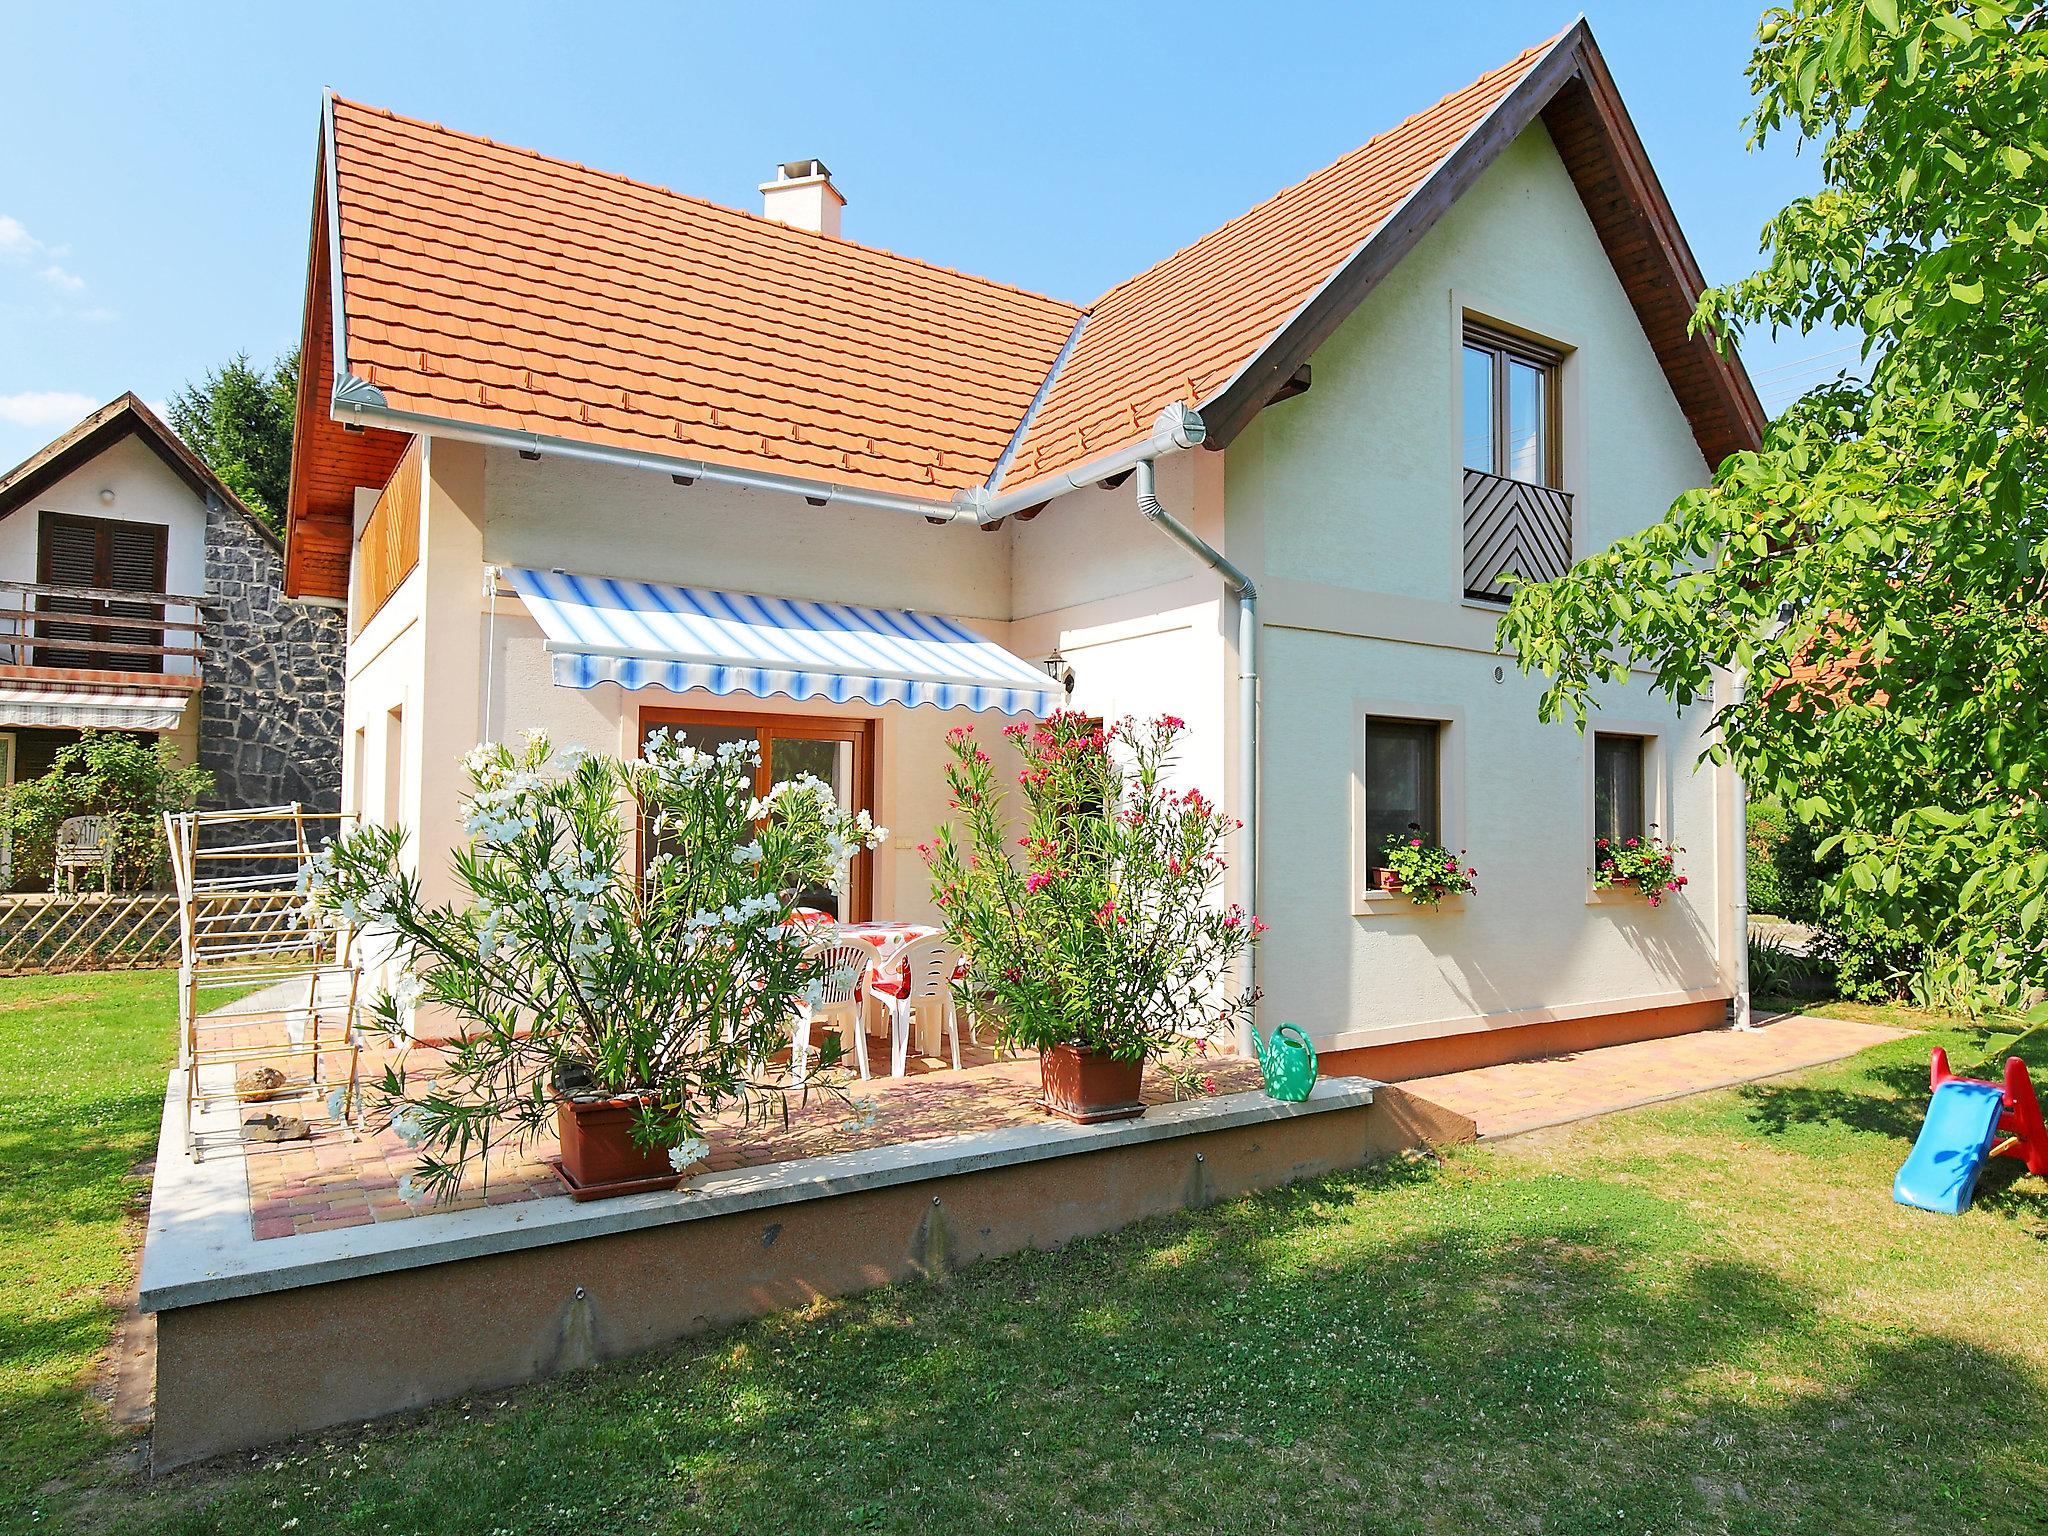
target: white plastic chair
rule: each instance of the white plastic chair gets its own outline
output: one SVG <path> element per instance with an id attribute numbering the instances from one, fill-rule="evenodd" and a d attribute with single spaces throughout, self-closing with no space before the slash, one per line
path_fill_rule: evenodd
<path id="1" fill-rule="evenodd" d="M 821 970 L 816 997 L 799 1002 L 791 1033 L 791 1068 L 794 1081 L 805 1082 L 809 1068 L 810 1036 L 815 1020 L 838 1014 L 843 1032 L 851 1032 L 859 1077 L 866 1080 L 870 1075 L 865 1028 L 860 1005 L 863 979 L 873 958 L 872 951 L 857 943 L 835 944 L 823 939 L 808 952 Z"/>
<path id="2" fill-rule="evenodd" d="M 945 1027 L 950 1037 L 953 1068 L 961 1068 L 960 1026 L 951 983 L 960 959 L 960 949 L 938 935 L 912 940 L 890 965 L 890 974 L 875 987 L 891 1018 L 892 1076 L 902 1077 L 905 1073 L 915 1004 L 936 998 L 943 1002 Z"/>

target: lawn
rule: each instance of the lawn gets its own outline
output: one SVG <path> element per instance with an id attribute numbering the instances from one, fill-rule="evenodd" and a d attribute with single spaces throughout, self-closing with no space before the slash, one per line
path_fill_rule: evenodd
<path id="1" fill-rule="evenodd" d="M 2048 1188 L 2002 1163 L 1971 1215 L 1953 1221 L 1893 1207 L 1888 1188 L 1925 1103 L 1925 1037 L 1799 1076 L 1320 1182 L 965 1272 L 945 1285 L 892 1288 L 748 1326 L 696 1345 L 142 1483 L 97 1457 L 60 1389 L 105 1329 L 93 1271 L 62 1361 L 45 1369 L 47 1430 L 37 1528 L 182 1532 L 939 1531 L 1127 1529 L 1142 1532 L 2011 1532 L 2048 1530 Z M 1987 1032 L 1915 1018 L 1967 1063 L 1983 1057 Z M 119 1255 L 117 1194 L 87 1252 Z M 9 1218 L 9 1270 L 16 1243 L 44 1244 Z"/>
<path id="2" fill-rule="evenodd" d="M 104 1414 L 87 1394 L 116 1315 L 110 1302 L 130 1279 L 144 1186 L 129 1173 L 154 1152 L 167 1066 L 175 1055 L 175 977 L 167 971 L 0 980 L 0 1275 L 0 1490 L 22 1489 L 103 1452 L 111 1441 Z"/>

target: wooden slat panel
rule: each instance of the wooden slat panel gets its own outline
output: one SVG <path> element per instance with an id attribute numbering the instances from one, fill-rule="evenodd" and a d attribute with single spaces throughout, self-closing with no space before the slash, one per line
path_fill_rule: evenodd
<path id="1" fill-rule="evenodd" d="M 331 416 L 334 364 L 323 179 L 316 170 L 314 216 L 309 253 L 309 277 L 302 323 L 301 371 L 296 412 L 286 548 L 285 594 L 343 600 L 349 591 L 356 488 L 384 486 L 411 440 L 407 434 L 374 428 L 352 433 Z"/>
<path id="2" fill-rule="evenodd" d="M 353 607 L 355 633 L 385 604 L 418 562 L 420 545 L 421 486 L 421 452 L 417 439 L 399 461 L 364 526 L 354 565 L 356 594 Z"/>
<path id="3" fill-rule="evenodd" d="M 1466 468 L 1463 482 L 1465 587 L 1469 597 L 1504 601 L 1509 594 L 1501 574 L 1510 571 L 1528 581 L 1547 581 L 1562 575 L 1572 563 L 1572 497 L 1565 492 Z"/>

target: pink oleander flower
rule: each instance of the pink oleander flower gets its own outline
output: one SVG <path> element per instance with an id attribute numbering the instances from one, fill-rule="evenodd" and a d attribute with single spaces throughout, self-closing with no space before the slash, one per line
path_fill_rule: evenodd
<path id="1" fill-rule="evenodd" d="M 1027 893 L 1035 894 L 1054 882 L 1056 872 L 1047 871 L 1035 873 L 1029 876 L 1025 882 Z"/>

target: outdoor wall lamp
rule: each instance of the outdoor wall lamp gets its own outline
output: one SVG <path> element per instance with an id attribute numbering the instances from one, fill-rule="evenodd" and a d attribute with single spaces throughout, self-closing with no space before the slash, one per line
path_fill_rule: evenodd
<path id="1" fill-rule="evenodd" d="M 1071 695 L 1075 685 L 1075 674 L 1056 644 L 1050 654 L 1040 663 L 1050 678 L 1061 685 L 1066 694 Z"/>

